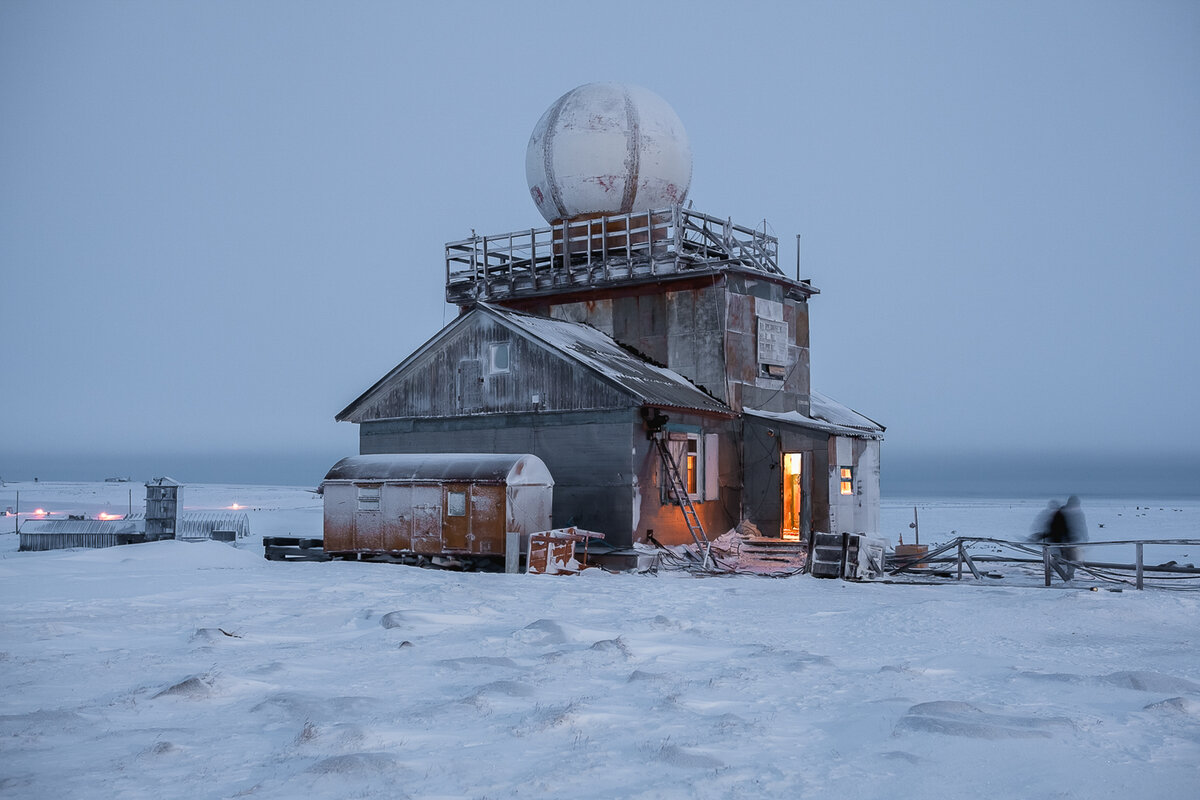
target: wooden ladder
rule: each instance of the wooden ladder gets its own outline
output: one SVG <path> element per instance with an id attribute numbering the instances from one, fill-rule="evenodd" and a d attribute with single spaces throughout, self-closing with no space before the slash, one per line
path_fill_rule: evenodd
<path id="1" fill-rule="evenodd" d="M 654 438 L 668 482 L 669 494 L 680 506 L 689 532 L 703 557 L 702 564 L 706 569 L 711 566 L 711 545 L 700 521 L 677 465 L 671 455 L 666 441 L 662 434 L 655 434 Z"/>

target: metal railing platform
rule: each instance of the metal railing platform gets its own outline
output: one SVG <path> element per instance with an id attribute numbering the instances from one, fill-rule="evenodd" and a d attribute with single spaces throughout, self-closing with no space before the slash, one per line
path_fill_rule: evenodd
<path id="1" fill-rule="evenodd" d="M 551 226 L 486 236 L 477 236 L 445 244 L 446 301 L 457 303 L 494 300 L 710 272 L 724 268 L 735 267 L 790 280 L 778 267 L 778 239 L 764 230 L 752 229 L 677 205 L 666 209 L 565 221 Z M 805 282 L 795 281 L 804 291 L 814 294 L 818 291 Z"/>

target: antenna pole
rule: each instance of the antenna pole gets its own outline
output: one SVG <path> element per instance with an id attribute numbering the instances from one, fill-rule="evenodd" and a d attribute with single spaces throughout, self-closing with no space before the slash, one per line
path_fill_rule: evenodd
<path id="1" fill-rule="evenodd" d="M 801 279 L 801 233 L 796 235 L 797 248 L 796 253 L 796 279 L 799 283 Z"/>

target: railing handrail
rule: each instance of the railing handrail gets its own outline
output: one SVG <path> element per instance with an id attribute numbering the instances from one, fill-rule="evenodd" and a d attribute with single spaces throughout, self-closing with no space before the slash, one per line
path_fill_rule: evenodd
<path id="1" fill-rule="evenodd" d="M 619 252 L 616 263 L 649 263 L 651 274 L 722 263 L 736 263 L 771 274 L 784 275 L 778 266 L 778 238 L 762 230 L 754 229 L 677 205 L 659 209 L 578 220 L 565 220 L 549 226 L 516 230 L 498 234 L 478 235 L 446 243 L 444 248 L 447 288 L 502 276 L 529 275 L 547 267 L 567 271 L 580 267 L 607 266 L 611 249 Z M 606 267 L 604 278 L 610 277 Z"/>

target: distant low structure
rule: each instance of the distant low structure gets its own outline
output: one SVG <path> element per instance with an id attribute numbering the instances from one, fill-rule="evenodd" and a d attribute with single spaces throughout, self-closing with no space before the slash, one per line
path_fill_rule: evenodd
<path id="1" fill-rule="evenodd" d="M 27 520 L 21 525 L 19 533 L 19 551 L 43 551 L 78 548 L 103 548 L 146 541 L 143 520 L 88 520 L 66 519 Z"/>
<path id="2" fill-rule="evenodd" d="M 160 477 L 146 483 L 146 512 L 130 514 L 120 519 L 30 519 L 21 524 L 19 534 L 21 551 L 40 551 L 79 548 L 100 548 L 168 539 L 235 541 L 250 535 L 249 520 L 247 514 L 222 511 L 182 512 L 182 484 L 168 477 Z"/>
<path id="3" fill-rule="evenodd" d="M 147 540 L 174 539 L 179 528 L 179 516 L 182 509 L 182 497 L 183 487 L 180 483 L 169 477 L 160 477 L 146 483 L 145 531 Z"/>
<path id="4" fill-rule="evenodd" d="M 878 533 L 881 425 L 810 388 L 809 299 L 819 293 L 811 284 L 780 270 L 776 237 L 684 206 L 691 176 L 690 145 L 674 111 L 648 90 L 614 84 L 588 84 L 562 96 L 536 126 L 525 158 L 531 195 L 550 226 L 450 242 L 445 247 L 446 301 L 458 305 L 461 314 L 335 416 L 359 425 L 361 454 L 488 452 L 537 454 L 554 476 L 553 526 L 599 531 L 617 548 L 641 542 L 701 543 L 738 525 L 754 535 L 804 543 L 816 532 Z"/>

